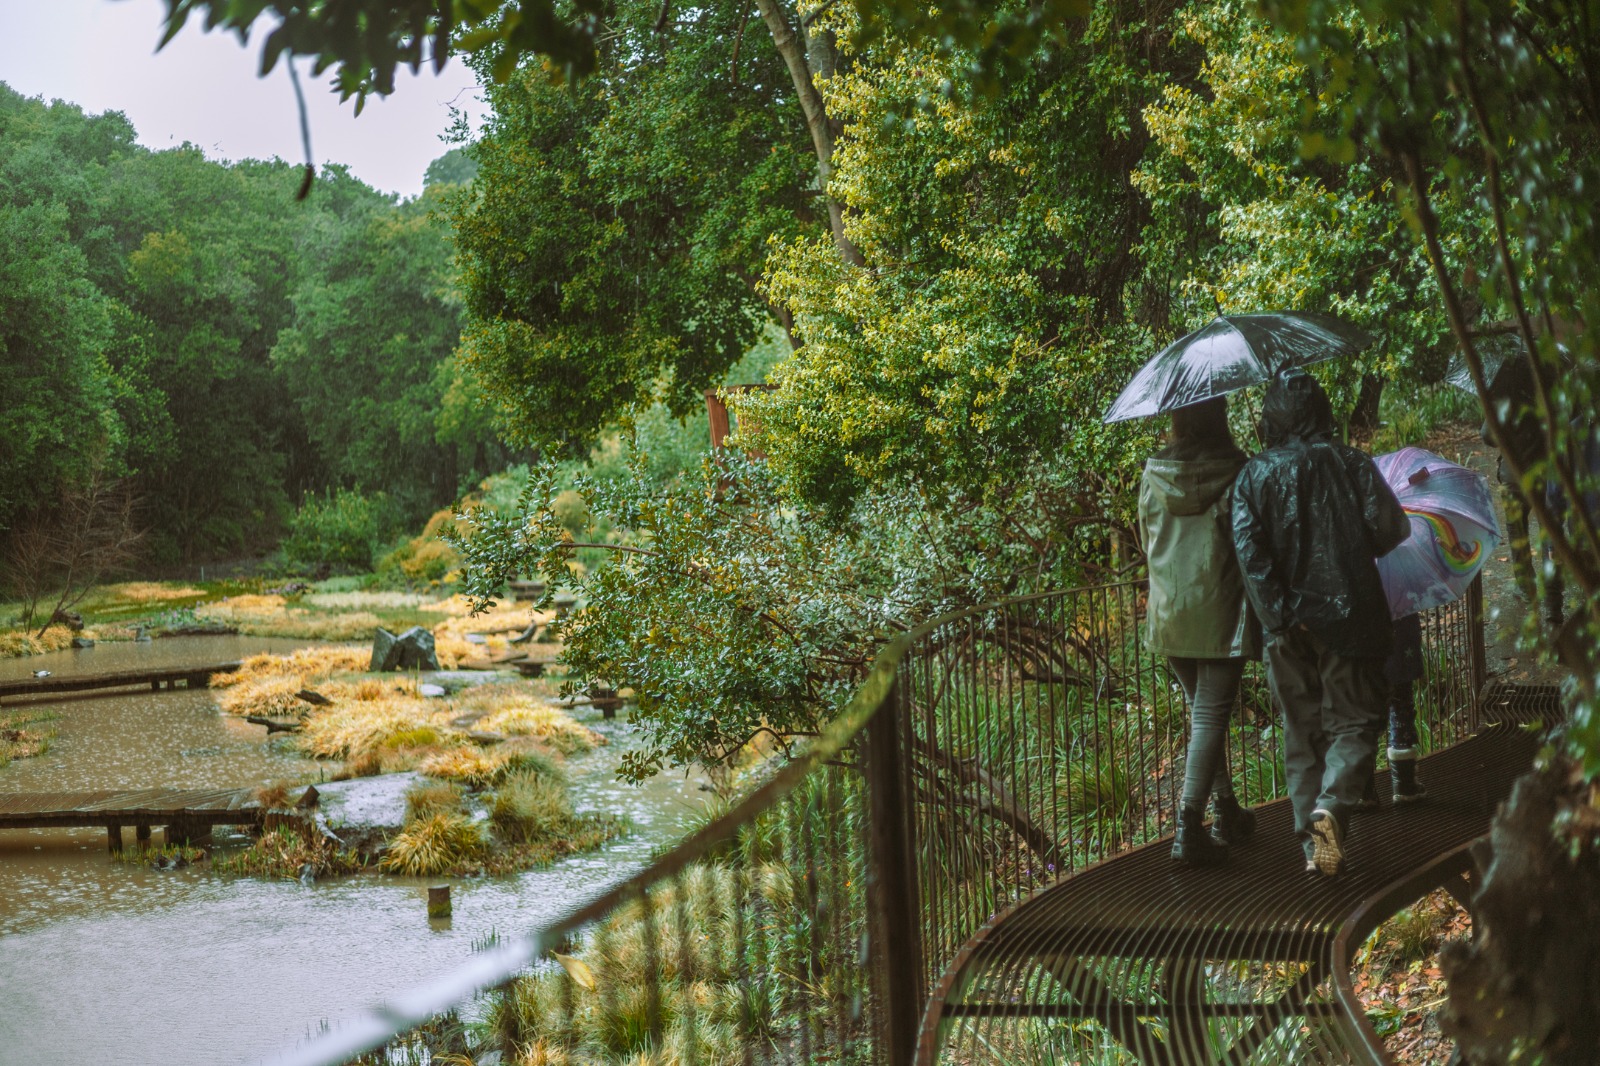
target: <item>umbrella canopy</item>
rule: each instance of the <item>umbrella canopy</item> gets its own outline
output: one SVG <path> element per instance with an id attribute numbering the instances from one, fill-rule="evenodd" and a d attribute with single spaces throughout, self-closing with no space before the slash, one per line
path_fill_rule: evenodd
<path id="1" fill-rule="evenodd" d="M 1481 338 L 1475 344 L 1491 392 L 1504 393 L 1516 387 L 1515 378 L 1520 374 L 1531 389 L 1531 375 L 1525 360 L 1526 347 L 1519 333 L 1501 332 Z M 1445 380 L 1450 384 L 1471 393 L 1477 392 L 1463 353 L 1457 352 L 1446 373 Z M 1567 347 L 1558 341 L 1557 346 L 1563 366 L 1571 365 L 1571 357 Z"/>
<path id="2" fill-rule="evenodd" d="M 1465 592 L 1501 539 L 1490 486 L 1484 476 L 1423 449 L 1408 447 L 1374 458 L 1380 473 L 1396 494 L 1411 523 L 1411 536 L 1377 564 L 1393 617 L 1398 618 L 1450 602 Z"/>
<path id="3" fill-rule="evenodd" d="M 1104 415 L 1104 423 L 1151 416 L 1227 394 L 1267 380 L 1284 367 L 1304 365 L 1357 352 L 1372 340 L 1363 330 L 1332 316 L 1313 313 L 1276 312 L 1222 316 L 1161 350 L 1135 376 Z"/>

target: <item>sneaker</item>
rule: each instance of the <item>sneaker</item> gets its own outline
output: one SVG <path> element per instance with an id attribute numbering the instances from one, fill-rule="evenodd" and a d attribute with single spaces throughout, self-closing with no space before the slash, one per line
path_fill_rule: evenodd
<path id="1" fill-rule="evenodd" d="M 1311 866 L 1325 876 L 1336 876 L 1340 871 L 1343 859 L 1339 826 L 1331 812 L 1318 808 L 1312 815 L 1309 831 L 1312 844 Z"/>
<path id="2" fill-rule="evenodd" d="M 1379 797 L 1376 789 L 1375 778 L 1369 777 L 1364 790 L 1355 807 L 1356 811 L 1367 812 L 1379 809 L 1380 805 Z"/>

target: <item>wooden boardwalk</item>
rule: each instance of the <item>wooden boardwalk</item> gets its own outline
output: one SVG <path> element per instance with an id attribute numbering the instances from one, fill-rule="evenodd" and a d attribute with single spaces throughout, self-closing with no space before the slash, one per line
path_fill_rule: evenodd
<path id="1" fill-rule="evenodd" d="M 223 663 L 140 669 L 125 671 L 28 678 L 0 681 L 0 701 L 9 696 L 39 696 L 113 688 L 148 687 L 153 690 L 178 687 L 180 682 L 187 688 L 207 687 L 212 675 L 233 672 L 241 666 L 237 660 Z"/>
<path id="2" fill-rule="evenodd" d="M 186 843 L 206 839 L 215 825 L 256 824 L 265 812 L 249 790 L 195 790 L 159 788 L 155 789 L 25 793 L 0 793 L 0 829 L 60 827 L 105 827 L 108 831 L 108 843 L 113 852 L 122 848 L 122 828 L 133 825 L 138 841 L 148 841 L 153 826 L 165 826 L 167 843 Z"/>

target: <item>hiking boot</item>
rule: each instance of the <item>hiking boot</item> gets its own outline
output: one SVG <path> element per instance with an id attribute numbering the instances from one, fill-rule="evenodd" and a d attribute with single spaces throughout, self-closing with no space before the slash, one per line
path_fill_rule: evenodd
<path id="1" fill-rule="evenodd" d="M 1226 862 L 1228 857 L 1227 847 L 1214 841 L 1207 832 L 1202 809 L 1193 807 L 1184 807 L 1180 812 L 1180 818 L 1171 852 L 1173 860 L 1193 866 L 1215 866 Z"/>
<path id="2" fill-rule="evenodd" d="M 1388 753 L 1392 787 L 1392 800 L 1397 805 L 1417 803 L 1427 798 L 1427 790 L 1418 779 L 1416 775 L 1416 749 L 1403 749 L 1389 748 Z"/>
<path id="3" fill-rule="evenodd" d="M 1380 800 L 1376 788 L 1375 777 L 1369 777 L 1363 792 L 1355 807 L 1357 812 L 1370 812 L 1380 808 Z"/>
<path id="4" fill-rule="evenodd" d="M 1242 844 L 1252 836 L 1256 827 L 1257 818 L 1255 812 L 1241 806 L 1234 795 L 1216 797 L 1213 804 L 1214 818 L 1210 836 L 1214 842 L 1222 846 Z"/>
<path id="5" fill-rule="evenodd" d="M 1343 861 L 1342 834 L 1333 813 L 1322 809 L 1318 809 L 1313 812 L 1309 828 L 1312 847 L 1311 863 L 1322 875 L 1332 877 L 1339 873 Z"/>

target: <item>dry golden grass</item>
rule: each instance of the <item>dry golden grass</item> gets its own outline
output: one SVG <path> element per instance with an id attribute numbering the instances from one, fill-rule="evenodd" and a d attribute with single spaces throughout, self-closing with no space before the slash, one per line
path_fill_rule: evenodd
<path id="1" fill-rule="evenodd" d="M 332 706 L 317 708 L 306 720 L 299 738 L 300 745 L 307 753 L 320 758 L 347 759 L 378 751 L 390 740 L 428 726 L 434 733 L 433 744 L 444 742 L 453 734 L 448 725 L 451 715 L 448 709 L 441 711 L 437 702 L 396 694 L 388 694 L 372 700 L 337 700 Z M 386 746 L 395 751 L 430 746 L 400 742 Z"/>
<path id="2" fill-rule="evenodd" d="M 364 648 L 324 646 L 298 650 L 286 656 L 264 653 L 247 658 L 234 673 L 215 676 L 212 685 L 223 690 L 218 697 L 219 704 L 226 713 L 242 716 L 257 715 L 270 717 L 302 716 L 310 713 L 311 705 L 297 699 L 294 694 L 304 688 L 314 688 L 333 698 L 328 682 L 334 675 L 362 670 L 370 663 L 370 655 Z"/>
<path id="3" fill-rule="evenodd" d="M 441 812 L 431 814 L 407 825 L 391 842 L 380 867 L 387 871 L 417 875 L 444 873 L 468 865 L 487 853 L 487 845 L 477 825 L 463 815 Z"/>
<path id="4" fill-rule="evenodd" d="M 428 754 L 418 765 L 418 770 L 426 776 L 460 783 L 472 788 L 486 788 L 504 772 L 507 760 L 503 754 L 485 751 L 474 747 L 455 747 Z"/>
<path id="5" fill-rule="evenodd" d="M 511 736 L 527 736 L 539 738 L 564 755 L 577 754 L 608 743 L 604 736 L 576 722 L 561 709 L 512 686 L 483 686 L 465 694 L 461 702 L 463 708 L 481 712 L 485 715 L 476 725 L 479 730 Z"/>
<path id="6" fill-rule="evenodd" d="M 217 697 L 220 708 L 226 713 L 240 716 L 297 717 L 310 710 L 310 705 L 296 698 L 295 693 L 305 687 L 297 674 L 271 674 L 243 679 L 224 688 Z"/>
<path id="7" fill-rule="evenodd" d="M 206 590 L 187 586 L 174 586 L 158 582 L 134 581 L 99 587 L 96 591 L 96 598 L 136 603 L 156 603 L 180 599 L 192 598 L 206 595 Z"/>
<path id="8" fill-rule="evenodd" d="M 0 631 L 0 657 L 21 657 L 61 650 L 69 647 L 74 634 L 62 627 L 57 626 L 46 630 L 44 634 L 37 636 L 26 630 L 10 630 Z"/>

